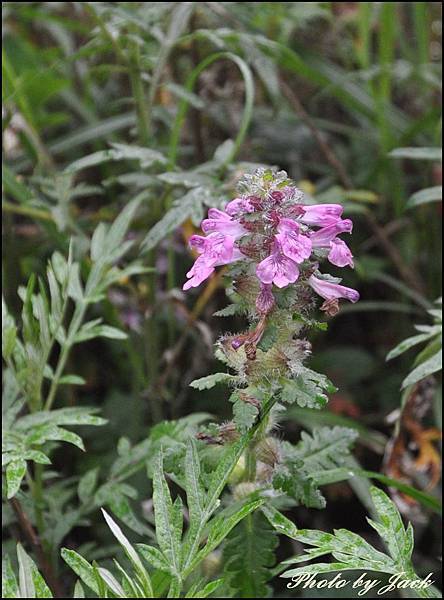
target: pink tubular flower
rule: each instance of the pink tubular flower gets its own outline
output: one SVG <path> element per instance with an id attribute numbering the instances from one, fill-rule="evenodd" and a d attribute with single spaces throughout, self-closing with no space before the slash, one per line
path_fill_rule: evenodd
<path id="1" fill-rule="evenodd" d="M 214 266 L 206 262 L 204 257 L 200 255 L 196 260 L 189 272 L 187 274 L 188 281 L 185 282 L 183 286 L 183 290 L 187 290 L 193 287 L 197 287 L 215 271 Z"/>
<path id="2" fill-rule="evenodd" d="M 304 224 L 323 227 L 331 224 L 337 221 L 341 216 L 343 212 L 343 206 L 336 204 L 320 204 L 316 205 L 302 205 L 303 213 L 299 219 Z"/>
<path id="3" fill-rule="evenodd" d="M 333 223 L 318 230 L 312 233 L 310 237 L 313 247 L 329 247 L 331 241 L 335 239 L 340 234 L 345 232 L 350 233 L 353 227 L 352 221 L 349 219 L 339 219 Z"/>
<path id="4" fill-rule="evenodd" d="M 328 301 L 331 300 L 343 298 L 348 300 L 353 303 L 357 302 L 360 296 L 358 292 L 355 290 L 329 281 L 323 280 L 311 275 L 308 279 L 308 283 L 318 295 Z"/>
<path id="5" fill-rule="evenodd" d="M 265 284 L 269 284 L 274 283 L 277 287 L 282 288 L 296 281 L 299 276 L 299 270 L 295 262 L 283 254 L 280 244 L 276 242 L 274 246 L 272 254 L 260 262 L 256 268 L 256 273 L 261 282 Z"/>
<path id="6" fill-rule="evenodd" d="M 196 249 L 200 254 L 190 271 L 187 274 L 189 281 L 185 282 L 183 289 L 186 290 L 192 287 L 196 287 L 211 275 L 214 271 L 214 267 L 231 263 L 243 257 L 242 253 L 234 244 L 235 241 L 233 237 L 224 235 L 218 232 L 214 232 L 205 237 L 197 235 L 192 235 L 189 241 L 190 246 Z"/>
<path id="7" fill-rule="evenodd" d="M 339 267 L 343 267 L 347 266 L 354 268 L 353 256 L 348 246 L 343 240 L 339 239 L 335 239 L 330 242 L 330 251 L 328 255 L 328 260 L 333 264 Z"/>
<path id="8" fill-rule="evenodd" d="M 201 225 L 202 229 L 205 233 L 217 232 L 237 238 L 245 234 L 246 232 L 245 228 L 238 222 L 232 219 L 230 215 L 216 208 L 211 208 L 208 212 L 208 218 L 203 220 Z"/>
<path id="9" fill-rule="evenodd" d="M 312 243 L 309 237 L 299 233 L 299 225 L 291 219 L 285 218 L 280 219 L 277 229 L 279 233 L 275 236 L 279 243 L 282 250 L 283 254 L 292 260 L 297 263 L 301 263 L 310 257 L 312 250 Z"/>

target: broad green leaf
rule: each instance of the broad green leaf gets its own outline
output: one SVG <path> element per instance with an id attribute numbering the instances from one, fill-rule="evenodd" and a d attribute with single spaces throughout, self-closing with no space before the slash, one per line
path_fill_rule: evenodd
<path id="1" fill-rule="evenodd" d="M 206 598 L 211 595 L 224 583 L 224 579 L 218 579 L 210 582 L 205 585 L 202 589 L 198 590 L 193 590 L 192 593 L 188 592 L 185 596 L 185 598 Z"/>
<path id="2" fill-rule="evenodd" d="M 65 172 L 72 173 L 111 161 L 128 160 L 138 160 L 143 169 L 156 163 L 166 163 L 165 157 L 157 151 L 146 148 L 123 144 L 113 143 L 111 149 L 102 150 L 83 157 L 73 162 L 65 168 Z"/>

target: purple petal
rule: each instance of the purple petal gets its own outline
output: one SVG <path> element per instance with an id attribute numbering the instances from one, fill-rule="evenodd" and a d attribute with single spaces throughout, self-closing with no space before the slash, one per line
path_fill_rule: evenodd
<path id="1" fill-rule="evenodd" d="M 347 266 L 354 267 L 353 256 L 350 250 L 344 240 L 336 239 L 331 242 L 331 249 L 328 255 L 328 258 L 331 263 L 339 267 L 343 267 Z"/>
<path id="2" fill-rule="evenodd" d="M 302 207 L 304 210 L 304 214 L 298 219 L 302 222 L 308 225 L 319 226 L 323 227 L 331 224 L 341 217 L 343 210 L 343 206 L 336 204 L 319 204 L 317 205 L 306 205 Z"/>
<path id="3" fill-rule="evenodd" d="M 353 303 L 358 302 L 360 295 L 356 290 L 334 283 L 325 280 L 321 280 L 313 275 L 308 278 L 309 285 L 313 288 L 316 293 L 326 300 L 345 298 L 346 299 Z"/>
<path id="4" fill-rule="evenodd" d="M 343 220 L 339 218 L 337 221 L 312 233 L 310 237 L 313 247 L 329 247 L 332 240 L 336 238 L 336 236 L 342 233 L 346 232 L 351 233 L 353 226 L 352 220 L 348 219 Z"/>

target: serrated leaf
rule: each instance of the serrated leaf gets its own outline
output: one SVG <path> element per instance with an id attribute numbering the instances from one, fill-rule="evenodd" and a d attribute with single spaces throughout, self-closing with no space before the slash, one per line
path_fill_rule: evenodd
<path id="1" fill-rule="evenodd" d="M 234 420 L 239 431 L 243 433 L 250 429 L 254 424 L 259 413 L 258 407 L 250 403 L 246 402 L 240 397 L 233 405 L 233 414 Z"/>
<path id="2" fill-rule="evenodd" d="M 225 581 L 234 592 L 234 597 L 243 598 L 262 598 L 269 597 L 270 593 L 268 582 L 272 577 L 271 569 L 275 563 L 274 551 L 278 543 L 277 536 L 274 529 L 268 523 L 262 513 L 257 510 L 254 514 L 250 514 L 237 525 L 230 533 L 225 543 L 223 552 L 224 566 L 223 572 Z"/>
<path id="3" fill-rule="evenodd" d="M 167 558 L 171 565 L 170 572 L 178 575 L 180 572 L 179 541 L 177 537 L 177 533 L 174 529 L 174 510 L 169 489 L 163 473 L 163 460 L 162 453 L 159 453 L 157 464 L 153 478 L 153 500 L 155 516 L 156 534 L 158 543 L 163 553 Z"/>
<path id="4" fill-rule="evenodd" d="M 187 497 L 187 501 L 190 518 L 190 524 L 191 536 L 198 529 L 203 518 L 205 497 L 205 492 L 200 479 L 201 475 L 200 464 L 195 441 L 190 437 L 187 446 L 185 461 L 185 485 Z"/>
<path id="5" fill-rule="evenodd" d="M 226 373 L 216 373 L 201 378 L 196 380 L 192 381 L 189 385 L 194 388 L 200 390 L 210 389 L 219 383 L 227 383 L 234 382 L 238 379 L 236 376 Z"/>
<path id="6" fill-rule="evenodd" d="M 302 407 L 321 409 L 328 403 L 328 398 L 317 385 L 315 382 L 305 379 L 301 376 L 299 376 L 295 379 L 285 381 L 282 387 L 281 394 L 281 401 L 285 403 L 291 404 L 295 402 Z"/>

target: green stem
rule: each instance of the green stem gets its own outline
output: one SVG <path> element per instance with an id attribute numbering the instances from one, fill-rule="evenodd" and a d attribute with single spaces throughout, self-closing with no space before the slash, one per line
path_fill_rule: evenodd
<path id="1" fill-rule="evenodd" d="M 18 205 L 10 202 L 6 200 L 2 200 L 2 211 L 10 213 L 17 214 L 29 217 L 35 219 L 47 221 L 54 222 L 52 214 L 44 210 L 38 209 L 31 206 L 23 205 Z"/>

